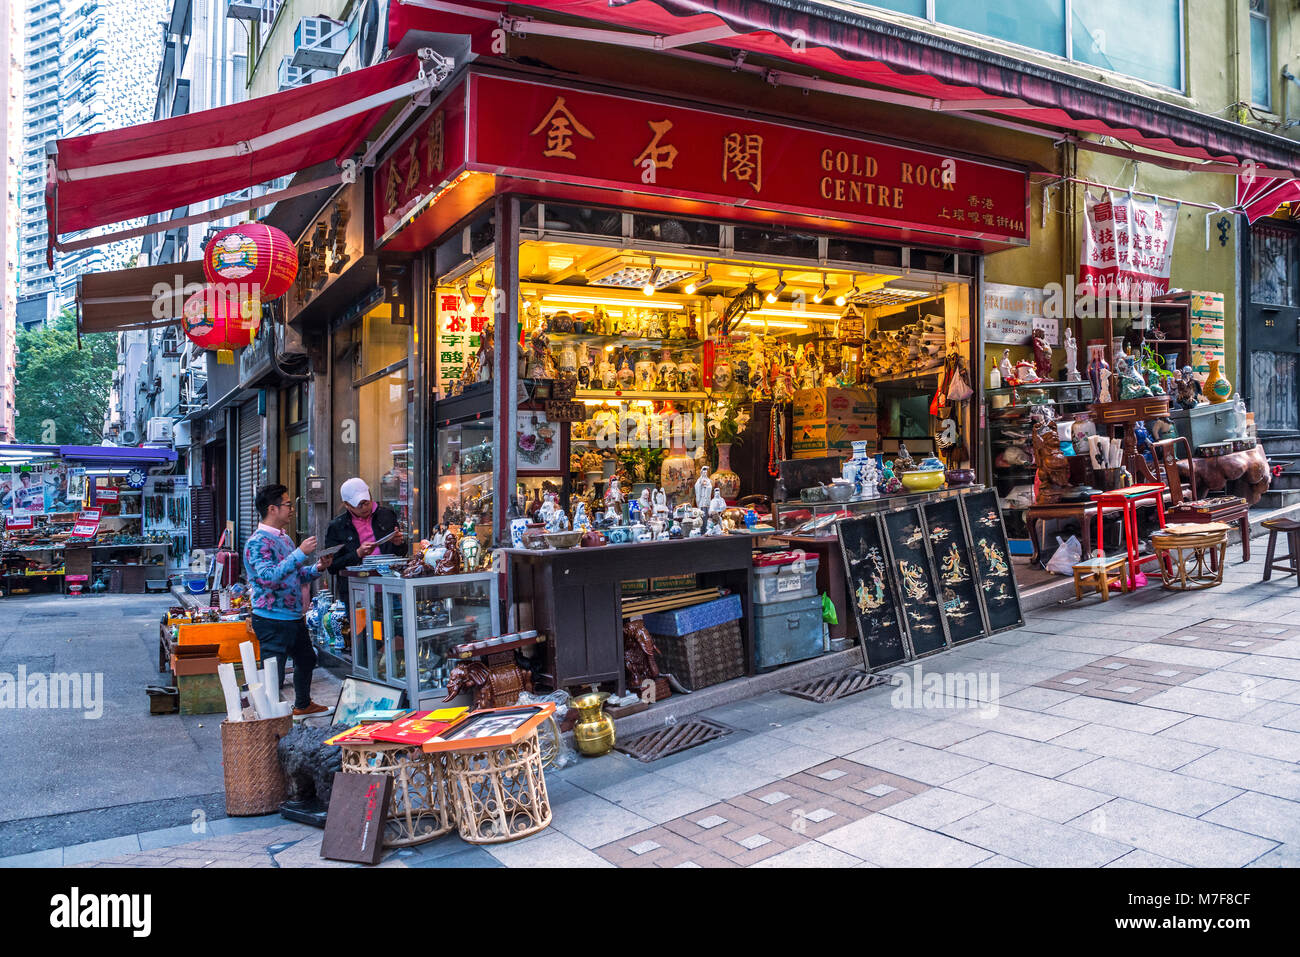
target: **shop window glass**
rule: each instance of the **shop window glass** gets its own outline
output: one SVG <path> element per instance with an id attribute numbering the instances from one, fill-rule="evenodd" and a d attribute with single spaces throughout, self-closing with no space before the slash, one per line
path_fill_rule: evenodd
<path id="1" fill-rule="evenodd" d="M 1251 0 L 1250 45 L 1251 67 L 1251 103 L 1271 110 L 1271 82 L 1272 78 L 1270 30 L 1270 14 L 1268 0 Z"/>
<path id="2" fill-rule="evenodd" d="M 831 237 L 828 241 L 827 258 L 833 262 L 858 263 L 899 267 L 902 263 L 901 248 L 896 246 L 883 246 Z"/>
<path id="3" fill-rule="evenodd" d="M 1181 38 L 1181 0 L 1146 0 L 1140 4 L 1128 0 L 1071 0 L 1073 58 L 1077 61 L 1175 89 L 1182 89 Z"/>
<path id="4" fill-rule="evenodd" d="M 618 237 L 622 235 L 622 214 L 615 210 L 546 204 L 544 227 L 547 231 L 557 230 L 592 235 Z"/>
<path id="5" fill-rule="evenodd" d="M 716 248 L 720 242 L 720 224 L 706 222 L 636 215 L 633 219 L 633 236 L 639 240 L 694 246 Z"/>
<path id="6" fill-rule="evenodd" d="M 1002 0 L 996 3 L 973 3 L 968 0 L 935 0 L 935 17 L 938 22 L 1033 49 L 1062 56 L 1066 56 L 1065 17 L 1065 0 Z"/>
<path id="7" fill-rule="evenodd" d="M 926 18 L 926 0 L 869 0 L 866 5 L 922 18 Z"/>
<path id="8" fill-rule="evenodd" d="M 410 327 L 392 322 L 393 307 L 388 303 L 384 303 L 371 310 L 363 317 L 360 329 L 360 363 L 354 367 L 354 380 L 362 379 L 375 374 L 407 357 Z"/>
<path id="9" fill-rule="evenodd" d="M 734 233 L 734 247 L 737 252 L 741 252 L 816 260 L 818 256 L 818 237 L 786 230 L 742 227 L 737 226 Z"/>
<path id="10" fill-rule="evenodd" d="M 1252 256 L 1252 277 L 1251 298 L 1256 303 L 1286 306 L 1300 306 L 1300 298 L 1297 294 L 1297 234 L 1287 229 L 1272 227 L 1265 224 L 1258 224 L 1251 230 Z"/>
<path id="11" fill-rule="evenodd" d="M 1300 426 L 1300 401 L 1297 396 L 1297 354 L 1257 350 L 1250 354 L 1252 392 L 1251 405 L 1256 417 L 1257 429 L 1297 430 Z"/>

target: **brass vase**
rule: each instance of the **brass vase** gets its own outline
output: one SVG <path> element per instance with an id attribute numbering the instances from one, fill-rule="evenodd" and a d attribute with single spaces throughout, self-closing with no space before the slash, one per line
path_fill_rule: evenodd
<path id="1" fill-rule="evenodd" d="M 603 692 L 585 694 L 572 700 L 572 705 L 579 710 L 579 718 L 574 728 L 575 743 L 580 753 L 589 757 L 601 756 L 613 749 L 615 742 L 615 730 L 613 721 L 603 710 L 603 705 L 610 695 Z"/>

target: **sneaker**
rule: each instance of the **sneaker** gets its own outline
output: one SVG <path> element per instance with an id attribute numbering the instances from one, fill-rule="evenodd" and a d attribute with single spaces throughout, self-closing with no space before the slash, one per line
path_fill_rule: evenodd
<path id="1" fill-rule="evenodd" d="M 325 706 L 311 701 L 308 706 L 304 708 L 294 708 L 292 712 L 294 717 L 304 717 L 324 713 L 332 710 Z"/>

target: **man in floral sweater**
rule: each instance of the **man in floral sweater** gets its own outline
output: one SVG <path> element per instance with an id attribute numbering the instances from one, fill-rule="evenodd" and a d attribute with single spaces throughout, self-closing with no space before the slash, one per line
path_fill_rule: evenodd
<path id="1" fill-rule="evenodd" d="M 277 657 L 280 669 L 280 683 L 283 687 L 287 659 L 292 658 L 294 665 L 294 716 L 304 716 L 326 712 L 328 708 L 310 701 L 310 689 L 316 658 L 304 620 L 306 596 L 310 584 L 328 564 L 327 557 L 309 566 L 309 557 L 316 547 L 316 537 L 309 537 L 296 548 L 285 530 L 290 526 L 294 506 L 285 485 L 275 484 L 261 488 L 254 500 L 262 523 L 247 541 L 244 550 L 244 566 L 252 593 L 252 624 L 259 643 L 262 658 Z"/>

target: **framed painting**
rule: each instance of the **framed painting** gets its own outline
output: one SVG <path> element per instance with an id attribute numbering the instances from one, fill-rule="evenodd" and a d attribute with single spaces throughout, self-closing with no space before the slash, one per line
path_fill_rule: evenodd
<path id="1" fill-rule="evenodd" d="M 940 609 L 934 571 L 929 552 L 923 518 L 918 507 L 883 513 L 886 542 L 896 580 L 906 634 L 915 656 L 919 657 L 942 650 L 949 645 L 946 623 Z"/>
<path id="2" fill-rule="evenodd" d="M 1005 529 L 996 493 L 990 489 L 979 492 L 969 493 L 959 499 L 974 559 L 974 567 L 985 608 L 989 634 L 1023 626 L 1023 619 L 1014 572 L 1010 560 Z"/>
<path id="3" fill-rule="evenodd" d="M 423 751 L 430 752 L 476 750 L 503 747 L 518 743 L 533 734 L 554 712 L 555 705 L 549 702 L 541 705 L 522 705 L 473 711 L 466 714 L 438 736 L 423 743 Z"/>
<path id="4" fill-rule="evenodd" d="M 923 523 L 936 570 L 941 609 L 947 624 L 950 642 L 956 644 L 985 636 L 989 630 L 975 573 L 970 540 L 957 497 L 921 505 Z"/>
<path id="5" fill-rule="evenodd" d="M 883 541 L 878 516 L 872 514 L 843 519 L 836 524 L 848 580 L 851 608 L 857 628 L 866 667 L 874 669 L 906 660 L 910 655 L 900 620 L 896 589 L 889 571 L 889 560 Z"/>
<path id="6" fill-rule="evenodd" d="M 520 409 L 517 414 L 517 430 L 516 449 L 517 473 L 521 475 L 561 475 L 563 463 L 567 463 L 567 426 L 551 422 L 543 411 Z"/>

